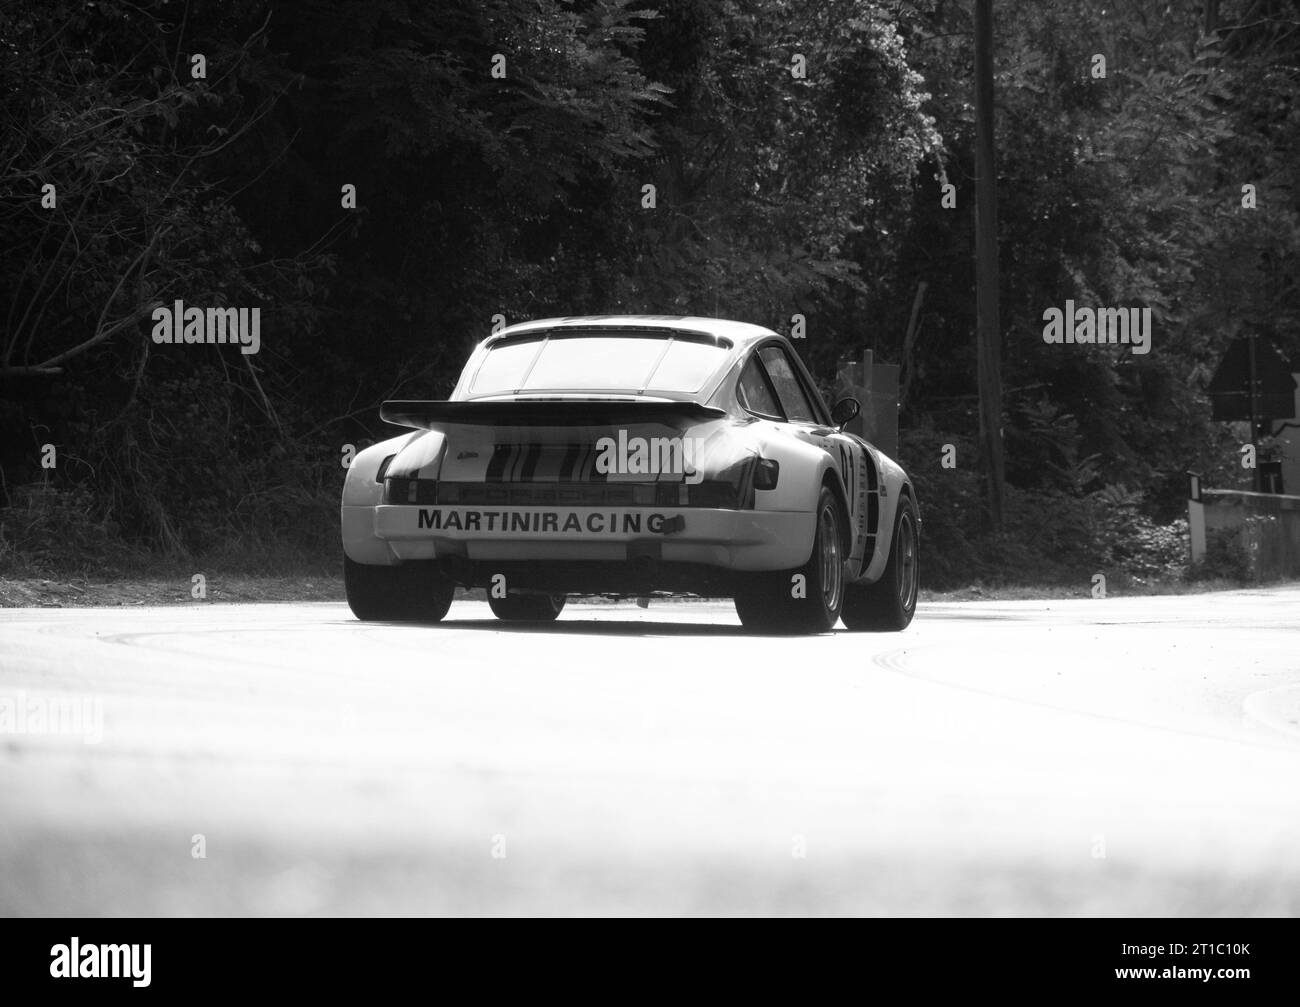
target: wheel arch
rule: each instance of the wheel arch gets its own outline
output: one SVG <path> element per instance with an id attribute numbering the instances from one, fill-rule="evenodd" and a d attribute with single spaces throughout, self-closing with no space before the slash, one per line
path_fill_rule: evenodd
<path id="1" fill-rule="evenodd" d="M 915 490 L 910 480 L 905 478 L 900 488 L 900 496 L 906 496 L 912 504 L 915 519 L 917 536 L 919 542 L 922 531 L 922 520 L 919 503 Z"/>
<path id="2" fill-rule="evenodd" d="M 840 510 L 840 530 L 841 548 L 844 556 L 849 556 L 852 549 L 853 541 L 852 516 L 843 482 L 836 471 L 828 463 L 823 470 L 821 484 L 830 488 Z"/>

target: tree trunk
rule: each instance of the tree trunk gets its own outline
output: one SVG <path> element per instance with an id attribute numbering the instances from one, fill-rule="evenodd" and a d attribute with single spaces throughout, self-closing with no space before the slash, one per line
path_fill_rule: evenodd
<path id="1" fill-rule="evenodd" d="M 988 518 L 993 529 L 1000 529 L 1003 519 L 1004 468 L 1002 446 L 1002 394 L 1000 364 L 1000 336 L 998 260 L 996 225 L 996 184 L 994 144 L 992 53 L 992 0 L 976 0 L 975 21 L 976 198 L 975 202 L 978 390 L 979 394 L 979 440 L 981 468 L 986 482 Z"/>

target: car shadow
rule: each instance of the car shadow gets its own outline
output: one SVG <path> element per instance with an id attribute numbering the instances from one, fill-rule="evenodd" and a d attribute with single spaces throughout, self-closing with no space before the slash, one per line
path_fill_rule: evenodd
<path id="1" fill-rule="evenodd" d="M 743 637 L 797 636 L 801 634 L 758 633 L 737 625 L 669 621 L 566 619 L 562 617 L 555 622 L 545 623 L 514 622 L 499 620 L 444 620 L 439 625 L 457 629 L 532 634 L 573 634 L 615 636 L 686 636 Z"/>
<path id="2" fill-rule="evenodd" d="M 567 620 L 563 618 L 554 622 L 545 623 L 511 622 L 494 619 L 445 619 L 437 623 L 402 622 L 374 620 L 355 624 L 373 627 L 385 626 L 411 628 L 464 630 L 473 632 L 510 633 L 534 635 L 584 635 L 622 637 L 721 637 L 771 639 L 786 638 L 807 638 L 811 634 L 801 633 L 760 632 L 733 625 L 701 623 L 594 620 Z M 831 632 L 817 635 L 825 636 L 849 633 L 838 627 Z"/>

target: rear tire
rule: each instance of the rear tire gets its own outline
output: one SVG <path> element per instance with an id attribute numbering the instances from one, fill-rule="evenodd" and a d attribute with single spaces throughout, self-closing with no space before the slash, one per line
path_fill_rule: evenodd
<path id="1" fill-rule="evenodd" d="M 555 620 L 564 607 L 566 600 L 564 595 L 509 593 L 503 598 L 493 597 L 489 591 L 488 603 L 493 613 L 497 618 L 506 621 L 537 622 L 550 622 Z"/>
<path id="2" fill-rule="evenodd" d="M 907 628 L 915 613 L 919 588 L 919 527 L 915 506 L 910 497 L 905 495 L 900 498 L 896 513 L 889 558 L 884 572 L 878 581 L 869 585 L 848 584 L 841 618 L 848 629 L 863 631 L 900 631 Z"/>
<path id="3" fill-rule="evenodd" d="M 844 600 L 846 566 L 842 546 L 842 512 L 836 497 L 828 487 L 823 486 L 818 501 L 816 531 L 809 560 L 800 568 L 784 571 L 741 574 L 734 599 L 738 616 L 746 630 L 762 633 L 821 633 L 831 630 L 839 618 Z M 803 576 L 803 590 L 796 595 L 796 576 Z"/>
<path id="4" fill-rule="evenodd" d="M 411 561 L 393 566 L 364 565 L 344 556 L 344 586 L 349 607 L 357 618 L 364 621 L 392 621 L 437 623 L 447 615 L 454 593 L 455 583 L 443 576 L 431 561 Z"/>

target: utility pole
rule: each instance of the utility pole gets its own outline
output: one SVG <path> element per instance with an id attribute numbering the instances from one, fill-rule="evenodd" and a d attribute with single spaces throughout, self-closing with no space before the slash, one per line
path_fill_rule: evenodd
<path id="1" fill-rule="evenodd" d="M 975 0 L 975 62 L 974 66 L 976 134 L 975 155 L 976 190 L 975 211 L 975 239 L 980 462 L 986 481 L 988 518 L 994 530 L 1001 528 L 1003 516 L 1004 466 L 1002 444 L 1002 388 L 1000 364 L 1000 328 L 995 166 L 992 55 L 992 0 Z"/>
<path id="2" fill-rule="evenodd" d="M 1259 467 L 1259 432 L 1261 420 L 1259 416 L 1258 393 L 1259 382 L 1257 372 L 1256 337 L 1255 331 L 1251 331 L 1248 337 L 1249 355 L 1249 394 L 1250 434 L 1254 464 L 1253 472 L 1252 487 L 1255 492 L 1261 492 L 1263 488 L 1261 471 Z"/>

